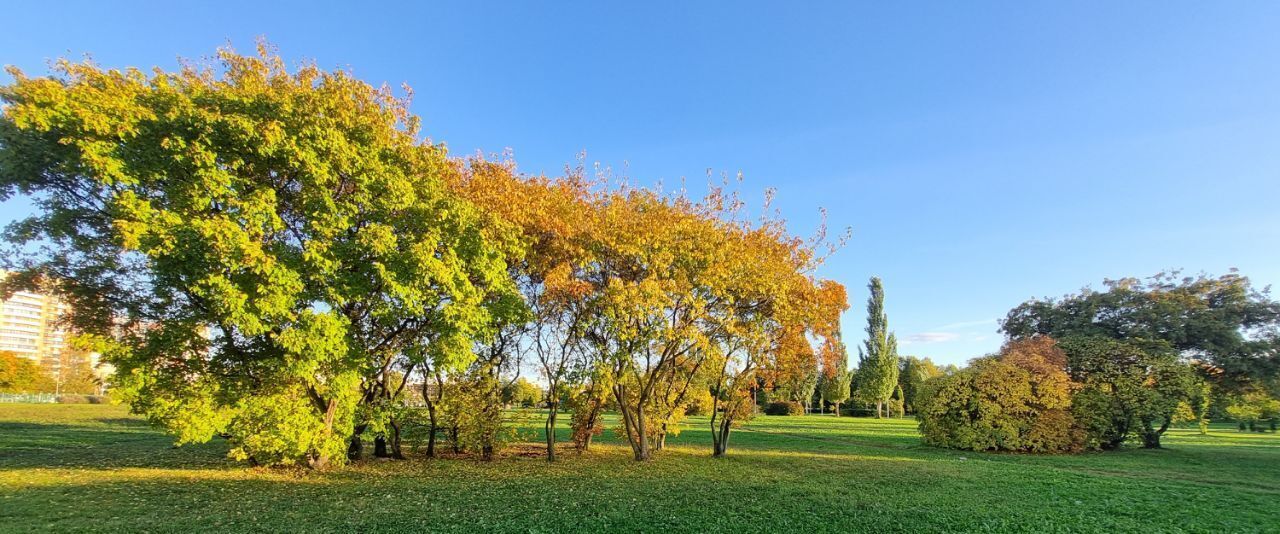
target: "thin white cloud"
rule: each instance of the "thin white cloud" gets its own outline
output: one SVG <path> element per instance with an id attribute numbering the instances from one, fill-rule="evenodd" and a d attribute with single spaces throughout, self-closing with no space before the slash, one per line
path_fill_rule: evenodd
<path id="1" fill-rule="evenodd" d="M 994 325 L 998 324 L 996 319 L 984 319 L 986 320 L 968 321 L 960 322 L 948 324 L 937 328 L 936 330 L 945 331 L 960 330 L 973 328 L 983 326 Z"/>
<path id="2" fill-rule="evenodd" d="M 905 344 L 927 344 L 948 342 L 956 340 L 961 336 L 952 332 L 923 332 L 921 333 L 911 334 L 905 337 Z"/>

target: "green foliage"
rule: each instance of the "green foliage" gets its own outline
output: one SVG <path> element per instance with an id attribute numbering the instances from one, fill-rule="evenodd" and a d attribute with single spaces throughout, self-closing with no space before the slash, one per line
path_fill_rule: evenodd
<path id="1" fill-rule="evenodd" d="M 517 428 L 510 423 L 511 415 L 504 410 L 504 385 L 488 366 L 478 365 L 459 378 L 446 403 L 446 419 L 454 430 L 452 437 L 455 447 L 461 451 L 478 454 L 483 460 L 491 460 L 508 444 L 519 437 Z M 540 396 L 534 395 L 535 400 Z"/>
<path id="2" fill-rule="evenodd" d="M 1211 385 L 1206 381 L 1201 381 L 1197 387 L 1193 388 L 1189 403 L 1201 434 L 1207 433 L 1211 410 L 1214 402 Z"/>
<path id="3" fill-rule="evenodd" d="M 504 388 L 502 394 L 505 403 L 527 408 L 535 407 L 541 403 L 544 398 L 544 394 L 541 388 L 537 385 L 521 377 Z"/>
<path id="4" fill-rule="evenodd" d="M 881 406 L 889 401 L 897 385 L 899 372 L 896 336 L 889 332 L 887 316 L 884 311 L 884 292 L 881 280 L 877 277 L 873 277 L 868 286 L 870 293 L 867 306 L 867 338 L 859 352 L 859 359 L 856 397 L 865 402 L 876 404 L 876 417 L 882 417 Z"/>
<path id="5" fill-rule="evenodd" d="M 900 384 L 895 387 L 895 390 L 892 396 L 886 405 L 887 411 L 887 415 L 890 417 L 901 417 L 905 415 L 906 411 L 902 388 Z"/>
<path id="6" fill-rule="evenodd" d="M 973 361 L 968 367 L 952 375 L 937 378 L 928 382 L 917 411 L 920 430 L 926 443 L 936 446 L 982 451 L 995 450 L 1048 453 L 1077 451 L 1084 447 L 1084 435 L 1078 428 L 1071 413 L 1071 391 L 1069 378 L 1054 362 L 1062 357 L 1047 339 L 1007 345 L 999 357 L 987 357 Z"/>
<path id="7" fill-rule="evenodd" d="M 1275 380 L 1280 348 L 1280 302 L 1271 299 L 1268 292 L 1255 290 L 1247 277 L 1234 273 L 1215 278 L 1204 276 L 1179 278 L 1176 272 L 1158 274 L 1145 281 L 1132 278 L 1106 281 L 1106 291 L 1087 290 L 1059 299 L 1031 300 L 1011 310 L 1000 326 L 1010 338 L 1025 338 L 1036 335 L 1047 335 L 1059 339 L 1074 337 L 1101 337 L 1123 341 L 1143 340 L 1165 343 L 1175 351 L 1204 359 L 1217 369 L 1210 376 L 1225 390 L 1243 391 Z"/>
<path id="8" fill-rule="evenodd" d="M 328 427 L 323 420 L 312 416 L 312 407 L 301 387 L 296 386 L 272 395 L 258 395 L 242 398 L 234 411 L 235 415 L 227 429 L 232 445 L 230 457 L 240 460 L 250 460 L 253 464 L 274 465 L 291 465 L 314 456 L 337 458 L 344 457 L 351 424 L 350 419 Z"/>
<path id="9" fill-rule="evenodd" d="M 800 402 L 787 400 L 789 401 L 775 401 L 771 402 L 765 407 L 764 412 L 767 415 L 794 416 L 805 415 L 805 408 Z"/>
<path id="10" fill-rule="evenodd" d="M 1185 420 L 1206 422 L 1192 409 L 1192 402 L 1206 410 L 1208 393 L 1190 365 L 1179 361 L 1177 355 L 1160 344 L 1143 344 L 1117 341 L 1099 337 L 1066 339 L 1059 344 L 1044 336 L 1008 342 L 999 357 L 979 360 L 965 370 L 927 382 L 925 403 L 918 414 L 926 441 L 936 445 L 983 450 L 1023 450 L 1033 452 L 1061 452 L 1088 448 L 1115 449 L 1132 436 L 1138 436 L 1145 447 L 1156 448 L 1182 406 Z"/>
<path id="11" fill-rule="evenodd" d="M 1082 386 L 1072 410 L 1076 417 L 1083 422 L 1090 435 L 1090 444 L 1107 449 L 1118 447 L 1132 433 L 1136 433 L 1146 447 L 1155 448 L 1160 446 L 1160 437 L 1173 422 L 1174 414 L 1180 404 L 1192 400 L 1200 391 L 1202 382 L 1197 378 L 1191 366 L 1180 361 L 1177 355 L 1162 344 L 1144 344 L 1094 337 L 1064 339 L 1060 345 L 1068 357 L 1068 369 L 1073 379 Z"/>
<path id="12" fill-rule="evenodd" d="M 773 396 L 795 402 L 803 406 L 811 402 L 820 382 L 820 373 L 816 366 L 808 369 L 802 373 L 792 375 L 790 379 L 778 384 L 774 389 Z"/>
<path id="13" fill-rule="evenodd" d="M 238 444 L 236 455 L 274 463 L 343 461 L 336 445 L 361 401 L 360 379 L 375 377 L 397 356 L 458 370 L 472 360 L 471 341 L 484 336 L 495 318 L 520 315 L 522 306 L 507 274 L 504 230 L 448 190 L 445 176 L 454 171 L 443 147 L 419 143 L 418 119 L 407 112 L 406 103 L 341 71 L 326 72 L 307 64 L 291 72 L 263 47 L 255 57 L 220 51 L 221 69 L 186 68 L 177 73 L 105 70 L 90 63 L 58 62 L 56 76 L 33 78 L 12 69 L 13 83 L 0 89 L 5 105 L 0 123 L 0 200 L 19 193 L 33 197 L 39 212 L 7 229 L 12 242 L 48 245 L 26 261 L 32 268 L 5 281 L 6 288 L 29 286 L 50 275 L 74 311 L 75 329 L 94 336 L 95 348 L 125 376 L 137 409 L 177 434 L 179 442 L 202 441 L 225 431 Z"/>
<path id="14" fill-rule="evenodd" d="M 1271 430 L 1275 430 L 1274 422 L 1280 417 L 1280 400 L 1274 399 L 1262 392 L 1256 392 L 1241 396 L 1226 409 L 1231 418 L 1239 423 L 1243 427 L 1247 426 L 1251 430 L 1258 429 L 1258 424 L 1263 421 L 1271 421 Z"/>
<path id="15" fill-rule="evenodd" d="M 1199 423 L 1199 419 L 1194 409 L 1188 401 L 1181 401 L 1174 411 L 1171 420 L 1173 425 L 1179 427 L 1185 427 L 1193 423 Z"/>
<path id="16" fill-rule="evenodd" d="M 822 375 L 819 386 L 819 391 L 822 399 L 834 405 L 837 411 L 842 403 L 849 398 L 853 373 L 846 369 L 837 372 L 832 376 Z"/>
<path id="17" fill-rule="evenodd" d="M 177 445 L 206 442 L 218 435 L 225 434 L 236 412 L 236 408 L 217 403 L 214 399 L 220 396 L 217 382 L 207 377 L 198 377 L 189 381 L 174 380 L 174 376 L 148 373 L 141 370 L 117 373 L 115 380 L 117 384 L 113 391 L 119 401 L 130 406 L 134 412 L 145 415 L 151 423 L 161 427 L 173 435 Z M 161 379 L 166 380 L 164 385 L 156 384 Z"/>
<path id="18" fill-rule="evenodd" d="M 899 378 L 899 384 L 901 388 L 905 411 L 914 413 L 916 409 L 918 398 L 924 388 L 925 382 L 944 373 L 928 358 L 920 358 L 912 356 L 902 357 L 902 368 Z"/>

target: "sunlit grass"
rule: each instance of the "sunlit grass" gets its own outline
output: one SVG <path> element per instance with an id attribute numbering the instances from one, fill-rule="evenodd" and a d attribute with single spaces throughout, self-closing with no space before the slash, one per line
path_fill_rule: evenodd
<path id="1" fill-rule="evenodd" d="M 168 439 L 116 406 L 0 405 L 0 531 L 204 531 L 208 530 L 409 531 L 809 531 L 1264 531 L 1276 529 L 1275 511 L 1280 500 L 1280 441 L 1275 434 L 1239 433 L 1218 425 L 1205 437 L 1192 430 L 1171 430 L 1164 450 L 1127 449 L 1119 452 L 1056 456 L 989 454 L 934 449 L 921 445 L 910 419 L 871 420 L 827 416 L 761 417 L 733 435 L 729 458 L 711 459 L 707 419 L 693 417 L 653 462 L 636 463 L 613 432 L 606 432 L 593 451 L 579 455 L 567 448 L 555 465 L 538 457 L 537 417 L 524 421 L 530 443 L 514 444 L 501 459 L 488 463 L 470 459 L 368 461 L 328 473 L 252 468 L 225 460 L 225 443 L 174 448 Z"/>

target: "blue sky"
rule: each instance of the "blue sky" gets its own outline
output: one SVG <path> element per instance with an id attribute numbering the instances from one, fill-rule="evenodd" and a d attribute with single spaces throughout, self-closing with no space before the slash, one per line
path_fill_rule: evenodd
<path id="1" fill-rule="evenodd" d="M 995 320 L 1028 297 L 1060 295 L 1109 278 L 1144 276 L 1169 268 L 1217 274 L 1235 266 L 1261 286 L 1280 279 L 1280 2 L 983 2 L 568 4 L 470 2 L 349 7 L 326 3 L 220 2 L 181 8 L 174 3 L 7 2 L 0 40 L 0 62 L 43 74 L 50 58 L 88 54 L 105 66 L 175 67 L 178 57 L 203 58 L 228 42 L 247 52 L 264 35 L 290 60 L 313 59 L 324 67 L 346 67 L 370 83 L 410 84 L 427 134 L 459 154 L 512 150 L 523 171 L 557 173 L 581 151 L 639 183 L 704 184 L 707 171 L 745 175 L 740 189 L 751 199 L 770 186 L 797 234 L 811 233 L 824 206 L 832 228 L 853 227 L 852 240 L 825 265 L 822 274 L 850 286 L 852 306 L 844 321 L 847 341 L 861 340 L 867 277 L 878 274 L 885 282 L 890 325 L 903 341 L 901 351 L 955 364 L 993 350 L 1001 343 Z M 0 223 L 29 211 L 20 199 L 0 205 Z"/>

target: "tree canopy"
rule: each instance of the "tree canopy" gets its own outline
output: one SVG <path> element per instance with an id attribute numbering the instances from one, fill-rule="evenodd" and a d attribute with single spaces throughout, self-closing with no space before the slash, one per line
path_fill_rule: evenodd
<path id="1" fill-rule="evenodd" d="M 1266 289 L 1255 289 L 1247 277 L 1234 273 L 1216 277 L 1205 276 L 1181 277 L 1175 272 L 1158 274 L 1145 280 L 1130 278 L 1106 281 L 1104 291 L 1086 290 L 1057 299 L 1032 299 L 1011 310 L 1001 324 L 1001 330 L 1013 339 L 1045 334 L 1062 340 L 1071 337 L 1103 337 L 1118 340 L 1162 342 L 1185 357 L 1209 363 L 1206 374 L 1224 389 L 1239 390 L 1265 386 L 1275 387 L 1274 381 L 1280 370 L 1280 303 L 1272 299 Z"/>
<path id="2" fill-rule="evenodd" d="M 384 370 L 397 355 L 458 367 L 471 361 L 470 340 L 484 334 L 494 320 L 522 307 L 506 271 L 503 229 L 489 224 L 472 205 L 449 194 L 444 178 L 449 166 L 443 147 L 418 143 L 418 120 L 407 112 L 406 102 L 339 71 L 326 72 L 308 64 L 293 72 L 264 49 L 254 57 L 222 50 L 220 71 L 187 67 L 176 73 L 106 70 L 89 63 L 58 62 L 56 77 L 31 78 L 13 68 L 14 83 L 0 91 L 7 105 L 0 130 L 0 197 L 21 193 L 35 197 L 40 213 L 9 228 L 9 237 L 17 242 L 45 244 L 42 255 L 26 264 L 28 274 L 56 277 L 74 310 L 77 330 L 98 335 L 99 348 L 118 368 L 120 385 L 134 393 L 134 406 L 188 442 L 228 433 L 239 455 L 259 461 L 304 459 L 318 466 L 339 457 L 352 427 L 361 379 Z"/>
<path id="3" fill-rule="evenodd" d="M 538 394 L 550 410 L 548 429 L 563 397 L 575 406 L 575 444 L 588 445 L 606 396 L 622 415 L 622 432 L 641 461 L 660 449 L 692 402 L 712 394 L 718 439 L 713 452 L 723 455 L 730 428 L 749 416 L 747 399 L 761 381 L 817 377 L 818 358 L 831 359 L 846 296 L 842 285 L 816 277 L 824 234 L 807 241 L 791 236 L 780 217 L 746 217 L 741 199 L 716 185 L 702 199 L 586 178 L 580 168 L 557 178 L 521 175 L 512 161 L 450 157 L 443 145 L 420 141 L 419 120 L 393 92 L 308 63 L 292 70 L 264 44 L 252 56 L 221 49 L 215 66 L 187 66 L 176 72 L 104 69 L 92 63 L 58 62 L 53 76 L 33 77 L 11 68 L 14 83 L 0 88 L 0 197 L 29 196 L 39 211 L 7 228 L 7 237 L 29 249 L 8 260 L 23 267 L 3 289 L 29 288 L 50 279 L 75 312 L 69 321 L 81 340 L 118 368 L 115 384 L 133 407 L 186 443 L 226 437 L 235 457 L 259 463 L 324 466 L 360 456 L 362 434 L 373 434 L 379 455 L 399 456 L 400 429 L 416 416 L 405 408 L 415 394 L 428 409 L 430 453 L 438 433 L 457 451 L 475 450 L 488 459 L 506 438 L 505 403 Z M 544 397 L 516 375 L 532 350 L 548 386 Z"/>

